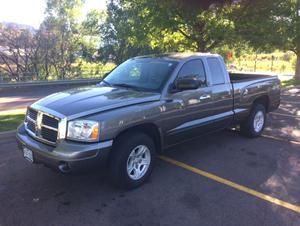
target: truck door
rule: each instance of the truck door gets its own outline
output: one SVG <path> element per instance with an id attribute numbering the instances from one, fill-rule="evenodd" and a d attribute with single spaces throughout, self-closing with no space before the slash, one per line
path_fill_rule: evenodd
<path id="1" fill-rule="evenodd" d="M 233 117 L 233 94 L 232 85 L 229 78 L 226 68 L 221 65 L 225 65 L 222 59 L 218 57 L 208 57 L 207 62 L 208 68 L 210 72 L 210 83 L 212 94 L 212 113 L 217 120 L 216 120 L 211 124 L 211 128 L 222 129 L 228 127 L 232 121 Z"/>
<path id="2" fill-rule="evenodd" d="M 178 79 L 190 76 L 197 76 L 201 84 L 198 89 L 188 90 L 181 91 L 169 94 L 170 102 L 165 105 L 167 109 L 163 126 L 165 129 L 166 133 L 165 141 L 167 146 L 176 143 L 198 136 L 208 131 L 207 121 L 208 122 L 212 113 L 213 104 L 212 93 L 212 87 L 207 86 L 206 76 L 203 63 L 201 59 L 194 59 L 185 63 L 180 70 L 177 76 Z"/>

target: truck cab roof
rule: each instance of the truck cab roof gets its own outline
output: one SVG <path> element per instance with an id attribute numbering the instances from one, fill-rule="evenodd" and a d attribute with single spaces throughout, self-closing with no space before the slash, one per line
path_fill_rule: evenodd
<path id="1" fill-rule="evenodd" d="M 178 61 L 187 60 L 192 58 L 205 57 L 220 57 L 220 55 L 218 54 L 207 53 L 195 52 L 187 52 L 183 53 L 177 52 L 173 52 L 175 53 L 156 54 L 153 54 L 141 56 L 135 57 L 131 59 L 135 59 L 150 58 L 161 58 L 167 60 L 173 60 Z"/>

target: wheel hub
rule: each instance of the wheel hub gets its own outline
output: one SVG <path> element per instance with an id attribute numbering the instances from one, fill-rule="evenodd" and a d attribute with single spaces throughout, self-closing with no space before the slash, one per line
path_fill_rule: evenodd
<path id="1" fill-rule="evenodd" d="M 255 132 L 259 133 L 262 129 L 264 124 L 265 119 L 264 117 L 264 113 L 262 111 L 258 111 L 255 116 L 254 119 L 253 123 Z"/>
<path id="2" fill-rule="evenodd" d="M 139 145 L 132 150 L 128 158 L 127 163 L 127 172 L 129 177 L 134 180 L 137 180 L 141 178 L 145 175 L 148 170 L 151 160 L 151 156 L 150 151 L 147 146 L 143 145 Z"/>

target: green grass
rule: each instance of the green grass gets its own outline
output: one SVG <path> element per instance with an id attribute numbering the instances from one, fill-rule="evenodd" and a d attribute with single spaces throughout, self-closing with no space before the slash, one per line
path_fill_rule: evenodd
<path id="1" fill-rule="evenodd" d="M 23 122 L 25 115 L 24 113 L 21 113 L 17 114 L 8 114 L 0 115 L 0 132 L 8 131 L 13 130 L 14 130 Z"/>
<path id="2" fill-rule="evenodd" d="M 293 86 L 300 85 L 300 80 L 291 79 L 289 80 L 285 80 L 281 82 L 282 86 L 284 87 Z"/>

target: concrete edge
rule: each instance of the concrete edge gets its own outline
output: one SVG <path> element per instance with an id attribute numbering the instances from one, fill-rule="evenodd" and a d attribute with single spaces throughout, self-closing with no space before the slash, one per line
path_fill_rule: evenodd
<path id="1" fill-rule="evenodd" d="M 20 82 L 12 83 L 0 83 L 0 89 L 14 88 L 29 87 L 43 86 L 58 85 L 88 85 L 95 84 L 101 81 L 103 79 L 101 78 L 96 78 L 94 79 L 81 79 L 67 80 L 41 81 Z"/>

